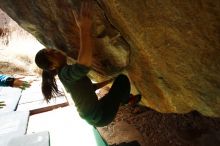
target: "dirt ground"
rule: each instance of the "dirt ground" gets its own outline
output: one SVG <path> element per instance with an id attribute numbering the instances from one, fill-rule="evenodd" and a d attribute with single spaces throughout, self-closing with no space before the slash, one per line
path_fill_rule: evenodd
<path id="1" fill-rule="evenodd" d="M 100 133 L 109 144 L 119 144 L 125 142 L 129 142 L 134 140 L 138 141 L 141 146 L 216 146 L 220 145 L 220 118 L 212 118 L 203 116 L 197 112 L 193 112 L 186 114 L 165 114 L 159 113 L 153 110 L 146 107 L 139 106 L 135 107 L 126 106 L 122 106 L 119 111 L 115 120 L 108 126 L 99 129 Z"/>

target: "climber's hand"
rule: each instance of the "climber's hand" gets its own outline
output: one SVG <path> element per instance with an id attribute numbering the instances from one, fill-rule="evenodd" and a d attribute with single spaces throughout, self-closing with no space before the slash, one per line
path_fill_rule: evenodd
<path id="1" fill-rule="evenodd" d="M 6 105 L 4 101 L 0 101 L 0 108 L 3 108 L 5 105 L 6 107 Z"/>
<path id="2" fill-rule="evenodd" d="M 80 13 L 79 14 L 74 10 L 73 12 L 76 23 L 80 30 L 83 30 L 81 29 L 86 30 L 84 29 L 88 30 L 91 30 L 92 22 L 91 17 L 92 19 L 92 1 L 90 0 L 83 0 L 82 4 L 81 5 Z"/>

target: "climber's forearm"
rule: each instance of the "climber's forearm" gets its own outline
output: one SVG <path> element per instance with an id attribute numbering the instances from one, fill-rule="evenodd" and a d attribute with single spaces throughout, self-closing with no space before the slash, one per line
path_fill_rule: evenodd
<path id="1" fill-rule="evenodd" d="M 78 60 L 77 60 L 79 64 L 86 65 L 84 66 L 90 67 L 92 63 L 92 57 L 93 45 L 91 36 L 91 32 L 90 28 L 81 28 L 80 33 L 80 48 L 78 58 Z"/>
<path id="2" fill-rule="evenodd" d="M 90 0 L 86 0 L 82 2 L 80 13 L 79 15 L 74 12 L 75 19 L 77 24 L 79 28 L 80 34 L 80 47 L 79 54 L 77 60 L 78 63 L 84 65 L 88 67 L 90 67 L 92 63 L 92 54 L 93 46 L 91 34 L 92 24 L 92 3 Z"/>

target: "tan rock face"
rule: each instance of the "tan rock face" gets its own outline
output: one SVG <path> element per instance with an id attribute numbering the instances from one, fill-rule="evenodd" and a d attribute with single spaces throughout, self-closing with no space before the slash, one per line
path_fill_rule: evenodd
<path id="1" fill-rule="evenodd" d="M 134 81 L 136 85 L 144 96 L 143 100 L 144 104 L 162 112 L 186 112 L 192 110 L 197 110 L 205 115 L 214 116 L 220 116 L 220 67 L 220 40 L 220 2 L 208 0 L 187 1 L 170 1 L 138 0 L 132 1 L 128 0 L 116 1 L 103 1 L 102 4 L 105 8 L 108 15 L 132 47 L 132 54 L 129 71 L 129 74 Z"/>
<path id="2" fill-rule="evenodd" d="M 95 10 L 94 17 L 94 30 L 95 52 L 93 69 L 102 75 L 109 76 L 119 72 L 126 67 L 131 78 L 144 97 L 142 101 L 145 105 L 161 112 L 171 112 L 184 113 L 195 109 L 205 115 L 220 117 L 220 31 L 220 0 L 200 0 L 192 1 L 188 0 L 180 1 L 174 1 L 168 0 L 164 1 L 146 0 L 98 0 L 93 2 Z M 0 0 L 0 7 L 25 29 L 30 32 L 47 47 L 52 47 L 63 51 L 73 58 L 77 56 L 79 45 L 78 31 L 71 10 L 74 7 L 79 8 L 78 0 L 73 0 L 69 3 L 65 0 L 62 1 L 54 0 L 52 4 L 49 0 L 36 1 L 24 0 L 23 2 L 10 0 L 6 1 Z"/>

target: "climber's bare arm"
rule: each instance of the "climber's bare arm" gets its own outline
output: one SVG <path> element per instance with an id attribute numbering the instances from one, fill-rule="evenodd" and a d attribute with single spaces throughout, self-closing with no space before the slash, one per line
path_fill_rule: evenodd
<path id="1" fill-rule="evenodd" d="M 88 67 L 90 67 L 92 63 L 92 52 L 93 46 L 91 34 L 92 18 L 91 20 L 92 14 L 92 5 L 91 0 L 84 0 L 82 3 L 80 12 L 78 15 L 75 10 L 74 12 L 74 16 L 78 27 L 79 27 L 80 35 L 80 47 L 79 54 L 77 59 L 77 63 L 84 65 Z"/>

